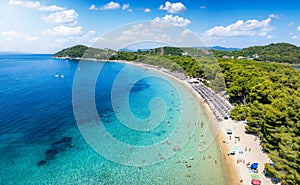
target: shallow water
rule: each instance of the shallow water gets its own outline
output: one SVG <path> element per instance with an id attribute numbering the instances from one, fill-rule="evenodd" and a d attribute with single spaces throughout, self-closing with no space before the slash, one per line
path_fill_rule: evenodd
<path id="1" fill-rule="evenodd" d="M 78 61 L 51 59 L 49 55 L 2 55 L 0 59 L 0 111 L 0 178 L 0 184 L 226 184 L 226 174 L 220 152 L 211 130 L 206 128 L 209 122 L 199 106 L 196 99 L 185 87 L 171 79 L 153 71 L 118 63 L 103 63 L 89 62 L 78 67 Z M 92 98 L 96 105 L 97 116 L 89 111 L 89 104 L 76 104 L 72 98 L 75 71 L 84 73 L 84 67 L 95 67 L 100 65 L 102 69 L 95 85 L 95 93 Z M 95 137 L 83 137 L 82 132 L 94 134 L 100 124 L 108 134 L 102 141 Z M 89 71 L 83 81 L 78 82 L 83 96 L 90 96 Z M 140 120 L 153 120 L 157 125 L 142 125 L 137 129 L 129 128 L 135 126 L 133 118 Z M 84 116 L 75 120 L 73 109 L 83 111 Z M 128 97 L 123 101 L 123 92 L 128 92 Z M 122 145 L 114 145 L 112 139 L 119 141 Z M 93 148 L 86 143 L 97 144 L 98 148 Z M 123 145 L 131 148 L 120 149 Z M 154 98 L 159 101 L 150 103 Z M 202 121 L 205 127 L 199 126 Z M 141 130 L 149 126 L 149 130 Z M 76 120 L 80 122 L 78 127 Z M 185 165 L 190 163 L 191 167 Z"/>

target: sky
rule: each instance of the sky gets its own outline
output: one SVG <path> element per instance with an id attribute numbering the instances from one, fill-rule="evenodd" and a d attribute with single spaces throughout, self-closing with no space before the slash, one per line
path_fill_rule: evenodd
<path id="1" fill-rule="evenodd" d="M 127 0 L 38 0 L 1 0 L 0 5 L 0 52 L 54 53 L 64 48 L 78 44 L 82 44 L 90 46 L 98 39 L 109 32 L 123 25 L 143 21 L 153 21 L 175 25 L 191 32 L 195 35 L 208 46 L 217 46 L 241 48 L 257 45 L 265 45 L 271 43 L 286 42 L 300 46 L 300 1 L 292 0 L 253 0 L 249 1 L 235 0 L 180 0 L 176 1 L 152 0 L 139 1 Z"/>

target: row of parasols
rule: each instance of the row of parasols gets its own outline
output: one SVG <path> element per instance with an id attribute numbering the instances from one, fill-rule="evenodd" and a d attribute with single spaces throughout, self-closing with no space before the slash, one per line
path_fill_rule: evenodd
<path id="1" fill-rule="evenodd" d="M 232 105 L 224 98 L 215 93 L 213 90 L 206 86 L 202 83 L 198 81 L 198 83 L 192 82 L 191 81 L 193 87 L 200 95 L 205 101 L 208 104 L 218 121 L 222 121 L 229 118 L 230 111 L 233 109 Z"/>

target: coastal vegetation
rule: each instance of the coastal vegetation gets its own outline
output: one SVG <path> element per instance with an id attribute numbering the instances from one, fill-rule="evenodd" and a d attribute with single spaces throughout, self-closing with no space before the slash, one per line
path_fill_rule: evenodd
<path id="1" fill-rule="evenodd" d="M 246 128 L 247 132 L 252 133 L 260 137 L 263 150 L 268 153 L 272 163 L 265 165 L 266 173 L 273 177 L 280 179 L 283 184 L 300 184 L 300 75 L 300 71 L 288 65 L 278 63 L 283 63 L 300 64 L 300 48 L 286 43 L 279 43 L 266 46 L 256 46 L 234 51 L 211 51 L 216 55 L 217 60 L 209 55 L 212 53 L 202 48 L 181 48 L 163 47 L 143 51 L 139 50 L 136 52 L 106 50 L 92 48 L 88 48 L 88 52 L 83 53 L 87 48 L 81 45 L 72 47 L 57 53 L 54 57 L 91 58 L 110 60 L 123 60 L 146 63 L 165 68 L 171 71 L 183 72 L 186 76 L 203 78 L 206 85 L 217 91 L 226 90 L 230 101 L 235 106 L 231 113 L 231 117 L 236 120 L 246 120 L 247 124 Z M 236 59 L 240 56 L 245 57 L 245 59 Z M 235 59 L 226 59 L 231 56 Z"/>
<path id="2" fill-rule="evenodd" d="M 271 44 L 264 46 L 254 46 L 242 49 L 242 50 L 225 51 L 223 50 L 213 50 L 213 54 L 214 53 L 216 57 L 225 57 L 223 56 L 233 57 L 236 59 L 240 58 L 241 59 L 245 58 L 257 61 L 272 62 L 284 63 L 295 64 L 300 64 L 300 47 L 287 43 L 279 43 L 275 44 Z"/>
<path id="3" fill-rule="evenodd" d="M 53 57 L 64 58 L 77 59 L 84 58 L 103 59 L 107 59 L 115 53 L 115 51 L 110 49 L 101 49 L 89 47 L 82 45 L 78 45 L 68 48 L 62 50 L 53 55 Z"/>
<path id="4" fill-rule="evenodd" d="M 272 63 L 266 63 L 244 60 L 220 59 L 219 62 L 223 72 L 227 87 L 227 91 L 231 102 L 236 104 L 235 108 L 231 111 L 231 118 L 238 120 L 247 120 L 246 130 L 257 135 L 261 138 L 263 148 L 268 154 L 273 163 L 265 166 L 266 170 L 270 175 L 279 179 L 285 184 L 300 184 L 300 110 L 300 72 L 289 66 Z"/>

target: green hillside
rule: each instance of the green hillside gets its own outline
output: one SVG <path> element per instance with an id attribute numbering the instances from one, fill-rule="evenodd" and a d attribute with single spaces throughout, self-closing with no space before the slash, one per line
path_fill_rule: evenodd
<path id="1" fill-rule="evenodd" d="M 237 50 L 229 52 L 227 51 L 223 51 L 215 50 L 213 51 L 216 56 L 217 57 L 230 56 L 234 56 L 235 58 L 242 57 L 249 58 L 257 61 L 272 62 L 285 63 L 296 64 L 300 64 L 300 47 L 287 43 L 279 43 L 275 44 L 271 44 L 264 46 L 254 46 L 242 49 L 243 50 Z"/>
<path id="2" fill-rule="evenodd" d="M 115 53 L 116 51 L 109 49 L 101 49 L 89 47 L 82 45 L 77 45 L 72 47 L 64 49 L 54 54 L 53 57 L 59 57 L 63 58 L 65 57 L 74 59 L 79 58 L 86 58 L 103 59 L 107 59 Z"/>
<path id="3" fill-rule="evenodd" d="M 62 50 L 53 55 L 53 57 L 69 57 L 71 58 L 82 57 L 84 53 L 88 48 L 87 46 L 81 45 L 78 45 L 68 48 Z"/>

